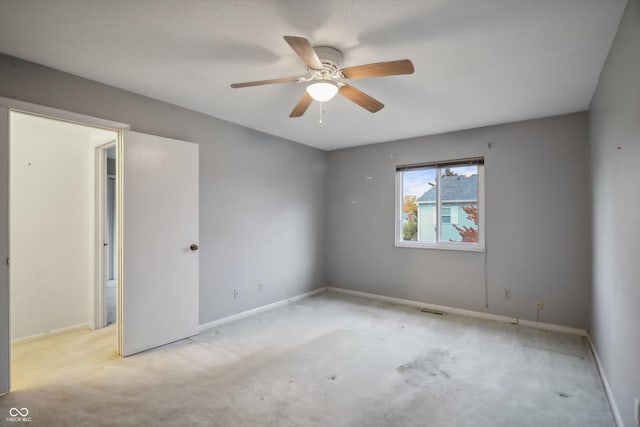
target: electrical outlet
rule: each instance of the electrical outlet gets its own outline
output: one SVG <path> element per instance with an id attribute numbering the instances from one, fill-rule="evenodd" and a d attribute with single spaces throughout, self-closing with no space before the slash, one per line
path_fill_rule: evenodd
<path id="1" fill-rule="evenodd" d="M 536 305 L 536 309 L 538 310 L 542 310 L 544 308 L 544 304 L 542 302 L 538 302 Z"/>
<path id="2" fill-rule="evenodd" d="M 259 282 L 258 285 L 258 291 L 261 292 L 262 292 L 264 288 L 264 284 L 261 282 Z"/>
<path id="3" fill-rule="evenodd" d="M 640 426 L 640 398 L 636 397 L 635 400 L 635 406 L 634 404 L 635 412 L 635 421 L 638 426 Z"/>
<path id="4" fill-rule="evenodd" d="M 239 293 L 237 289 L 234 289 L 233 299 L 234 297 L 234 299 L 238 299 L 239 297 Z"/>
<path id="5" fill-rule="evenodd" d="M 508 300 L 511 300 L 511 289 L 505 289 L 504 294 L 504 298 Z"/>

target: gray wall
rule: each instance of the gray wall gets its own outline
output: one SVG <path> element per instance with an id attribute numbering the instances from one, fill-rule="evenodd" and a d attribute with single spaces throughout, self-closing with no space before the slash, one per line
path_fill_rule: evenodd
<path id="1" fill-rule="evenodd" d="M 328 207 L 327 278 L 328 285 L 383 295 L 500 314 L 526 319 L 536 319 L 535 302 L 544 302 L 539 321 L 582 328 L 587 328 L 590 299 L 590 206 L 587 113 L 570 115 L 341 150 L 328 153 L 327 203 Z M 394 247 L 394 223 L 395 165 L 485 156 L 487 272 L 489 309 L 485 308 L 485 253 L 476 253 Z M 504 289 L 512 289 L 511 301 L 504 298 Z"/>
<path id="2" fill-rule="evenodd" d="M 633 418 L 633 399 L 640 396 L 640 264 L 638 256 L 640 199 L 639 179 L 640 151 L 640 0 L 630 0 L 602 74 L 590 111 L 590 123 L 593 199 L 593 301 L 591 332 L 623 422 L 627 426 L 635 425 Z"/>
<path id="3" fill-rule="evenodd" d="M 34 103 L 97 117 L 131 124 L 132 130 L 199 143 L 200 150 L 200 323 L 206 322 L 312 290 L 324 284 L 323 275 L 323 198 L 325 158 L 324 152 L 165 103 L 0 54 L 0 96 Z M 264 282 L 264 290 L 258 293 L 258 281 Z M 239 299 L 233 299 L 234 287 L 239 290 Z"/>

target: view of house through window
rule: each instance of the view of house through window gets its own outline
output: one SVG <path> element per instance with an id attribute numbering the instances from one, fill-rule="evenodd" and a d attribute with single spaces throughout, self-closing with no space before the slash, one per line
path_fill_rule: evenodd
<path id="1" fill-rule="evenodd" d="M 398 206 L 399 216 L 397 243 L 407 242 L 411 246 L 421 246 L 432 247 L 461 244 L 472 244 L 480 247 L 480 182 L 479 176 L 482 166 L 482 160 L 475 160 L 458 163 L 404 167 L 398 167 L 397 171 L 399 182 Z"/>

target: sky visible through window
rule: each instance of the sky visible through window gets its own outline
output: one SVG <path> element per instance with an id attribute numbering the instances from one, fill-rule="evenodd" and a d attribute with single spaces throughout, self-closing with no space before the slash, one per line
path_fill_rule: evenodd
<path id="1" fill-rule="evenodd" d="M 403 196 L 415 196 L 419 198 L 427 191 L 436 183 L 436 174 L 435 169 L 411 170 L 403 173 Z M 472 175 L 477 173 L 477 165 L 472 166 L 465 166 L 449 168 L 458 175 Z"/>

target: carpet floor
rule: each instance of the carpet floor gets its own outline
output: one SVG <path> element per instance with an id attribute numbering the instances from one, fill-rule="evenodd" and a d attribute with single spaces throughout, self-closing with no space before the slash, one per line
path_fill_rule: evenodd
<path id="1" fill-rule="evenodd" d="M 439 426 L 501 426 L 616 427 L 593 357 L 584 338 L 515 325 L 451 315 L 439 316 L 421 312 L 414 308 L 326 292 L 289 305 L 207 330 L 197 336 L 123 359 L 115 355 L 116 339 L 114 326 L 94 331 L 81 331 L 13 346 L 13 391 L 0 398 L 0 424 L 24 425 L 9 416 L 10 408 L 27 408 L 31 426 Z"/>

